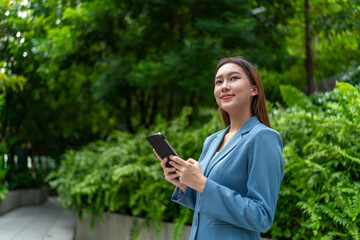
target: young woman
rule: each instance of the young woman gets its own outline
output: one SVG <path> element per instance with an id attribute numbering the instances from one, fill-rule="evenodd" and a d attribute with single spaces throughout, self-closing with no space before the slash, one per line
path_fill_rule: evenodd
<path id="1" fill-rule="evenodd" d="M 214 94 L 223 120 L 227 128 L 206 138 L 199 161 L 192 159 L 184 160 L 178 157 L 170 156 L 172 168 L 165 167 L 166 158 L 160 163 L 164 171 L 165 179 L 176 186 L 171 200 L 194 210 L 190 239 L 206 240 L 247 239 L 261 239 L 260 233 L 266 231 L 272 226 L 281 182 L 284 175 L 284 169 L 282 155 L 283 146 L 281 137 L 278 132 L 270 128 L 264 93 L 260 77 L 256 69 L 247 61 L 240 57 L 221 59 L 216 67 L 214 85 Z M 154 152 L 160 160 L 159 156 Z"/>

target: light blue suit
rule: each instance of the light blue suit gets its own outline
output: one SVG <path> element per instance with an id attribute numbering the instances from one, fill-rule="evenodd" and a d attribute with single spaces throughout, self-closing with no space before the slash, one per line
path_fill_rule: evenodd
<path id="1" fill-rule="evenodd" d="M 220 152 L 212 159 L 224 136 L 228 132 L 229 127 L 206 138 L 199 161 L 203 172 L 207 180 L 202 194 L 190 188 L 182 195 L 182 191 L 177 187 L 173 193 L 172 200 L 194 210 L 190 239 L 205 240 L 250 239 L 261 239 L 260 232 L 265 232 L 270 228 L 273 222 L 280 186 L 284 173 L 282 154 L 283 147 L 281 138 L 278 132 L 261 124 L 255 115 L 246 122 Z"/>

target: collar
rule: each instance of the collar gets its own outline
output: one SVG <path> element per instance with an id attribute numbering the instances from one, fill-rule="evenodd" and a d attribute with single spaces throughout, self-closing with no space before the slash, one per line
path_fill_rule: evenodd
<path id="1" fill-rule="evenodd" d="M 257 116 L 255 114 L 254 116 L 247 120 L 240 129 L 241 134 L 243 135 L 247 133 L 252 130 L 252 128 L 256 125 L 260 123 L 260 122 Z"/>
<path id="2" fill-rule="evenodd" d="M 242 133 L 240 134 L 243 135 L 251 131 L 254 126 L 260 123 L 260 122 L 257 116 L 255 114 L 254 116 L 247 120 L 237 132 L 235 135 L 238 135 L 238 133 Z M 222 139 L 227 134 L 230 129 L 231 125 L 230 125 L 227 127 L 217 136 L 220 137 Z"/>
<path id="3" fill-rule="evenodd" d="M 243 135 L 249 132 L 256 125 L 260 123 L 260 122 L 257 117 L 258 116 L 253 116 L 253 117 L 247 120 L 243 125 L 235 134 L 232 138 L 220 151 L 215 157 L 214 155 L 216 151 L 216 150 L 220 144 L 223 139 L 225 135 L 229 130 L 230 129 L 230 125 L 224 130 L 219 133 L 216 140 L 212 142 L 209 151 L 208 151 L 211 157 L 207 163 L 203 173 L 207 177 L 212 168 L 228 153 L 235 147 L 237 146 L 243 137 Z"/>

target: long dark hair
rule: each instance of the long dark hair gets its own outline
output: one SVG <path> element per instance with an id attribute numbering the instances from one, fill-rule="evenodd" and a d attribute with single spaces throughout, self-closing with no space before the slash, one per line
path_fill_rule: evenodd
<path id="1" fill-rule="evenodd" d="M 219 68 L 228 63 L 234 63 L 239 65 L 243 70 L 247 76 L 252 85 L 256 86 L 258 90 L 258 94 L 255 96 L 253 96 L 251 107 L 252 115 L 256 115 L 261 123 L 269 127 L 270 125 L 267 108 L 266 106 L 265 95 L 260 76 L 259 76 L 258 72 L 254 66 L 242 57 L 228 57 L 220 60 L 217 65 L 215 72 L 215 76 Z M 228 113 L 219 107 L 219 112 L 226 126 L 230 126 L 230 117 Z"/>

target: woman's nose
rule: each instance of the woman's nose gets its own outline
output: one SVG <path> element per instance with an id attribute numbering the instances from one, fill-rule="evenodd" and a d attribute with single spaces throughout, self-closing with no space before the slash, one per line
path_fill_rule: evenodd
<path id="1" fill-rule="evenodd" d="M 222 91 L 229 90 L 228 81 L 223 81 L 221 88 Z"/>

